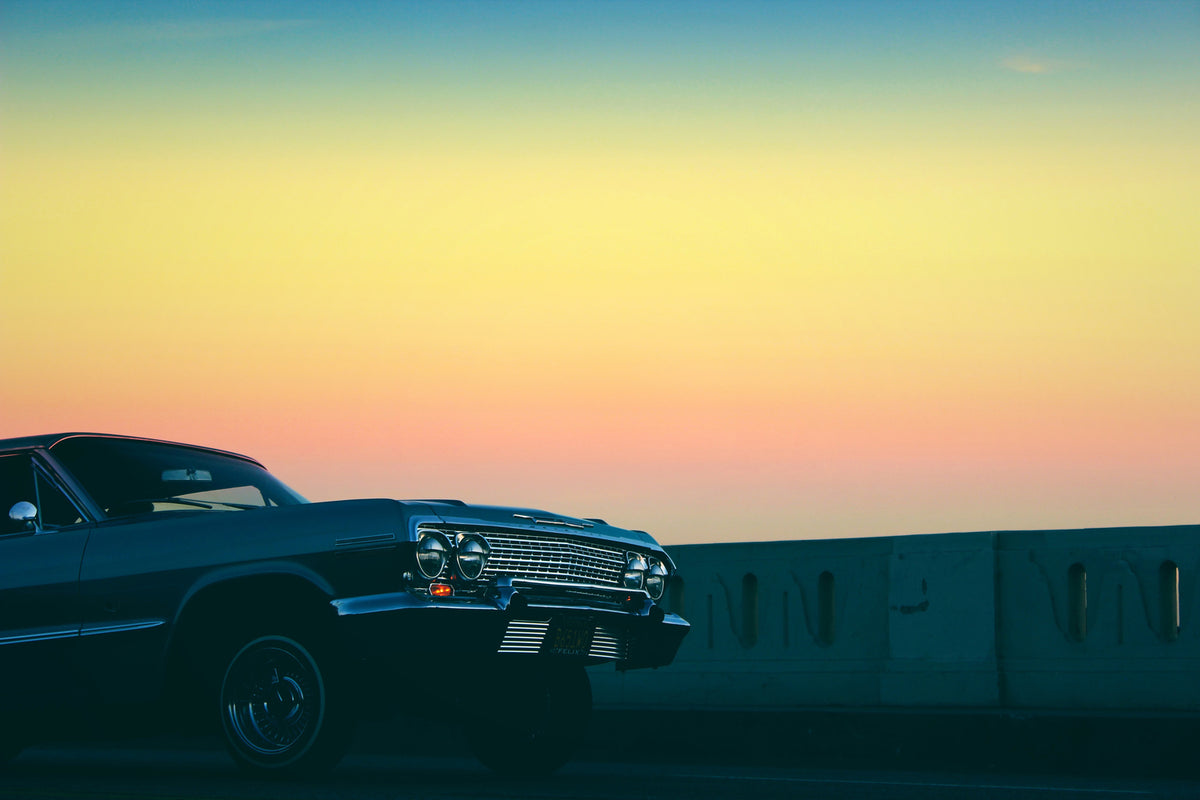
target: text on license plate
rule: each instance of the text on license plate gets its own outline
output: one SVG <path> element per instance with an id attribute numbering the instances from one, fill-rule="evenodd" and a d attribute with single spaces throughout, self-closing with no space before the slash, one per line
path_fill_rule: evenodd
<path id="1" fill-rule="evenodd" d="M 545 639 L 542 649 L 543 654 L 562 656 L 587 656 L 590 651 L 594 628 L 589 622 L 572 620 L 552 622 Z"/>

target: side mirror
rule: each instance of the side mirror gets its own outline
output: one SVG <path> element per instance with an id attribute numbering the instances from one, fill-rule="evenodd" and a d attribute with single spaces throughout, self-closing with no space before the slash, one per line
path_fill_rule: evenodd
<path id="1" fill-rule="evenodd" d="M 38 516 L 38 510 L 35 505 L 27 501 L 20 501 L 13 505 L 9 512 L 9 516 L 10 520 L 24 523 L 27 529 L 31 530 L 35 529 Z"/>

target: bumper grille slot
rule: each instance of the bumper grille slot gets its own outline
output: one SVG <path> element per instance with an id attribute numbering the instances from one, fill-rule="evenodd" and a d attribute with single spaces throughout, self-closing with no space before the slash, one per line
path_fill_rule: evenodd
<path id="1" fill-rule="evenodd" d="M 597 626 L 594 633 L 589 656 L 599 658 L 622 660 L 626 659 L 626 643 L 625 638 L 620 631 L 603 626 Z"/>
<path id="2" fill-rule="evenodd" d="M 509 623 L 503 639 L 497 653 L 526 654 L 537 654 L 540 650 L 549 626 L 549 621 L 532 621 L 514 620 Z"/>

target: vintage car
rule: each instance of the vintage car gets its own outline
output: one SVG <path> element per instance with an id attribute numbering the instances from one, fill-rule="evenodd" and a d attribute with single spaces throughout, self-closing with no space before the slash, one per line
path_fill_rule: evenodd
<path id="1" fill-rule="evenodd" d="M 581 740 L 592 705 L 586 666 L 609 662 L 621 670 L 668 665 L 690 626 L 659 604 L 675 568 L 664 550 L 646 533 L 529 509 L 466 505 L 461 501 L 368 499 L 309 503 L 248 457 L 203 447 L 107 434 L 70 433 L 0 440 L 0 702 L 4 708 L 0 760 L 39 738 L 59 736 L 63 710 L 98 709 L 97 718 L 121 721 L 135 709 L 154 708 L 157 720 L 208 719 L 240 766 L 257 774 L 300 775 L 328 769 L 341 759 L 357 721 L 407 712 L 420 720 L 459 720 L 475 756 L 496 771 L 525 774 L 552 771 L 567 760 Z"/>

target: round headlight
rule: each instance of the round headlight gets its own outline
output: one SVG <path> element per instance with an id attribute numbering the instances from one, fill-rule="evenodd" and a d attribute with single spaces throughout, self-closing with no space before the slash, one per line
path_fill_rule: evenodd
<path id="1" fill-rule="evenodd" d="M 490 553 L 490 548 L 486 541 L 480 537 L 473 535 L 466 535 L 459 538 L 457 550 L 457 561 L 459 573 L 468 580 L 476 580 L 481 576 Z"/>
<path id="2" fill-rule="evenodd" d="M 665 566 L 659 559 L 651 558 L 645 580 L 645 587 L 651 598 L 656 601 L 661 598 L 666 587 L 668 574 Z"/>
<path id="3" fill-rule="evenodd" d="M 622 578 L 623 586 L 630 589 L 641 589 L 644 585 L 647 568 L 646 560 L 640 555 L 636 553 L 629 553 L 627 557 L 627 564 Z"/>
<path id="4" fill-rule="evenodd" d="M 433 531 L 423 531 L 420 536 L 416 550 L 416 557 L 421 574 L 428 578 L 435 578 L 441 575 L 448 561 L 450 548 L 448 540 L 440 533 Z"/>

